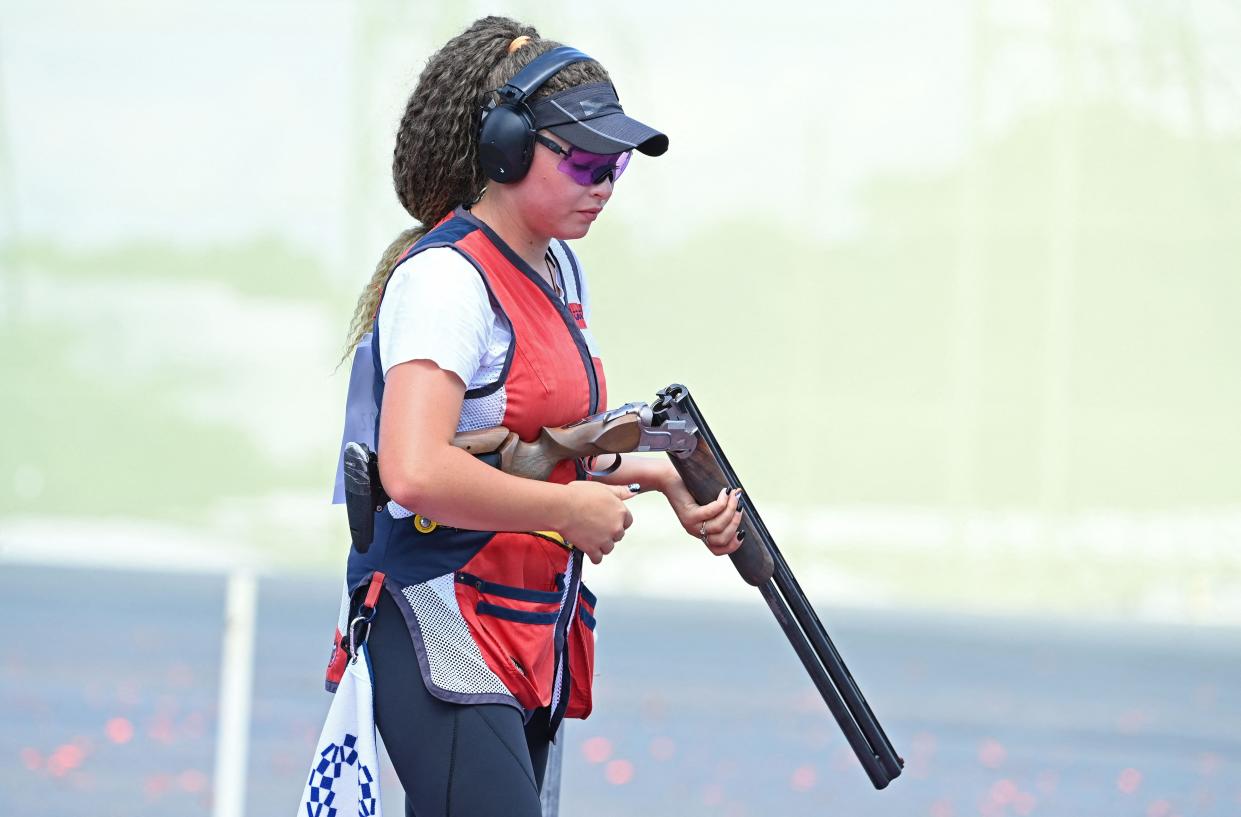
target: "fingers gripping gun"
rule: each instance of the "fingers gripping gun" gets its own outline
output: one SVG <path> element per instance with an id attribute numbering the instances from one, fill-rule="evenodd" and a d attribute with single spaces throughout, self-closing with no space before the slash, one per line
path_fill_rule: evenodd
<path id="1" fill-rule="evenodd" d="M 569 459 L 589 460 L 604 454 L 618 455 L 607 471 L 590 473 L 601 476 L 618 468 L 622 453 L 665 451 L 696 502 L 707 505 L 724 489 L 743 487 L 686 387 L 675 383 L 660 391 L 654 404 L 631 403 L 560 428 L 544 428 L 533 442 L 526 443 L 504 427 L 459 433 L 452 444 L 489 461 L 509 474 L 545 480 L 559 462 Z M 737 532 L 742 546 L 729 555 L 742 578 L 759 590 L 875 787 L 880 790 L 900 774 L 904 763 L 893 748 L 758 513 L 747 492 L 739 499 L 744 518 Z M 374 455 L 364 446 L 351 442 L 346 448 L 346 491 L 355 546 L 364 551 L 370 545 L 374 511 L 388 501 L 379 488 Z"/>

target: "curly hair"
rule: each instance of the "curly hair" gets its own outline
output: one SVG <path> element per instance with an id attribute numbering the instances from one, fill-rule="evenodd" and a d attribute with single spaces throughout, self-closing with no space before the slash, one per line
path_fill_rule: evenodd
<path id="1" fill-rule="evenodd" d="M 539 55 L 562 44 L 540 39 L 537 30 L 508 18 L 491 16 L 479 19 L 430 57 L 408 101 L 397 132 L 392 166 L 395 191 L 402 206 L 419 224 L 402 232 L 383 253 L 368 284 L 359 297 L 350 326 L 345 354 L 346 359 L 368 330 L 375 316 L 384 285 L 404 252 L 457 206 L 476 202 L 487 182 L 479 158 L 480 111 L 499 89 Z M 531 96 L 531 102 L 582 84 L 611 80 L 602 66 L 594 60 L 568 64 L 547 81 Z M 517 37 L 531 38 L 510 54 L 509 46 Z"/>

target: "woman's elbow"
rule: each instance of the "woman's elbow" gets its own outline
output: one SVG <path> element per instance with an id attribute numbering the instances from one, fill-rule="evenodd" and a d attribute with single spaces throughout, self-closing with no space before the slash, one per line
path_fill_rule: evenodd
<path id="1" fill-rule="evenodd" d="M 430 492 L 431 481 L 420 469 L 397 469 L 385 470 L 381 464 L 380 473 L 381 483 L 388 497 L 402 507 L 411 510 L 416 510 L 426 507 Z"/>

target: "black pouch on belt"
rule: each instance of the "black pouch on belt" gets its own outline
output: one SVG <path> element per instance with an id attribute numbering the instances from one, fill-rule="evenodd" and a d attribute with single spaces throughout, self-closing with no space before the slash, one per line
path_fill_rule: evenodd
<path id="1" fill-rule="evenodd" d="M 350 441 L 344 446 L 343 462 L 345 502 L 353 547 L 361 553 L 367 553 L 374 537 L 374 524 L 375 514 L 383 509 L 389 499 L 380 482 L 377 455 L 364 444 Z"/>

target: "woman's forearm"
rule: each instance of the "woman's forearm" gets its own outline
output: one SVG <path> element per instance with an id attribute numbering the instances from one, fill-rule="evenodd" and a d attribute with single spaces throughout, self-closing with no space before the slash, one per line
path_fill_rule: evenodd
<path id="1" fill-rule="evenodd" d="M 565 524 L 568 506 L 564 485 L 509 475 L 450 445 L 430 447 L 419 456 L 416 467 L 406 470 L 389 494 L 399 505 L 442 524 L 473 530 L 500 530 L 509 531 L 558 530 Z"/>

